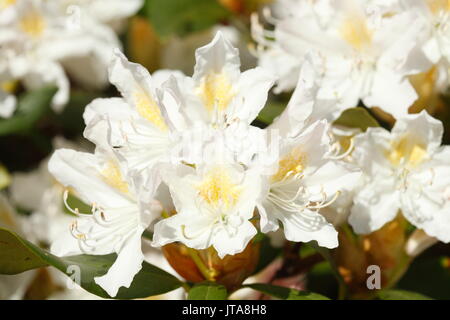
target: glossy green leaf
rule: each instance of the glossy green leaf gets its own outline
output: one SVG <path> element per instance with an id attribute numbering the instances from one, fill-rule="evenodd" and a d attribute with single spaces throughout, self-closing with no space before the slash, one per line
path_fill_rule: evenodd
<path id="1" fill-rule="evenodd" d="M 203 30 L 208 28 L 227 18 L 230 12 L 222 6 L 215 0 L 148 0 L 144 11 L 157 33 L 162 37 L 167 37 L 174 34 L 179 36 L 183 36 L 192 32 Z"/>
<path id="2" fill-rule="evenodd" d="M 53 96 L 56 92 L 56 88 L 42 88 L 29 92 L 25 93 L 19 97 L 18 106 L 16 112 L 11 118 L 5 119 L 0 119 L 0 136 L 11 134 L 23 133 L 31 129 L 38 120 L 49 110 Z"/>
<path id="3" fill-rule="evenodd" d="M 382 290 L 377 293 L 378 297 L 382 300 L 432 300 L 432 298 L 416 292 L 414 292 L 403 290 Z"/>
<path id="4" fill-rule="evenodd" d="M 219 284 L 210 282 L 203 282 L 196 285 L 190 289 L 188 296 L 188 300 L 226 300 L 228 295 L 225 287 Z"/>
<path id="5" fill-rule="evenodd" d="M 361 107 L 355 107 L 357 108 L 346 109 L 341 115 L 334 123 L 336 125 L 340 125 L 351 128 L 358 128 L 362 130 L 362 131 L 366 131 L 368 127 L 378 127 L 380 126 L 376 119 L 370 115 L 370 113 L 365 109 Z"/>
<path id="6" fill-rule="evenodd" d="M 15 233 L 0 227 L 0 274 L 15 274 L 23 272 L 27 270 L 48 266 L 53 266 L 67 275 L 72 276 L 74 267 L 79 267 L 80 273 L 81 286 L 88 291 L 103 298 L 110 298 L 110 296 L 100 287 L 95 283 L 94 278 L 104 275 L 116 259 L 116 254 L 102 255 L 104 256 L 82 255 L 61 258 L 53 255 L 22 238 Z M 118 299 L 127 299 L 142 298 L 162 294 L 178 288 L 183 284 L 176 277 L 144 261 L 141 271 L 136 275 L 129 289 L 122 287 L 115 298 Z"/>
<path id="7" fill-rule="evenodd" d="M 245 287 L 253 289 L 273 297 L 284 300 L 328 300 L 330 299 L 320 294 L 303 291 L 300 291 L 292 289 L 274 285 L 266 284 L 249 284 L 244 286 Z"/>

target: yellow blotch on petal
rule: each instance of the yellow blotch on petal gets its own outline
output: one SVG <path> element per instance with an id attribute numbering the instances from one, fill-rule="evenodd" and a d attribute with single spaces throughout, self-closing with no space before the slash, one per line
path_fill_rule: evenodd
<path id="1" fill-rule="evenodd" d="M 106 164 L 106 165 L 104 169 L 103 169 L 101 173 L 104 178 L 104 179 L 108 184 L 124 193 L 128 193 L 129 189 L 128 190 L 128 185 L 124 180 L 122 176 L 121 172 L 118 166 L 115 162 L 111 161 Z"/>
<path id="2" fill-rule="evenodd" d="M 225 110 L 228 106 L 234 96 L 233 87 L 227 75 L 223 73 L 212 73 L 205 76 L 201 84 L 197 89 L 198 95 L 201 97 L 206 108 L 210 111 L 214 110 L 216 106 L 220 110 Z"/>
<path id="3" fill-rule="evenodd" d="M 159 107 L 155 100 L 143 91 L 139 90 L 134 93 L 134 98 L 137 110 L 141 116 L 149 121 L 161 130 L 167 130 L 167 126 L 163 118 Z"/>
<path id="4" fill-rule="evenodd" d="M 404 165 L 408 167 L 413 168 L 419 165 L 422 161 L 426 159 L 427 155 L 426 148 L 421 144 L 414 141 L 409 135 L 405 135 L 404 137 L 398 140 L 393 142 L 391 150 L 387 153 L 387 157 L 391 163 L 395 166 Z"/>
<path id="5" fill-rule="evenodd" d="M 306 154 L 302 153 L 297 150 L 293 150 L 288 156 L 279 161 L 279 168 L 276 174 L 272 176 L 272 182 L 278 182 L 289 177 L 289 176 L 293 176 L 297 174 L 302 173 L 306 166 L 307 160 Z"/>
<path id="6" fill-rule="evenodd" d="M 38 12 L 34 11 L 30 11 L 23 16 L 19 23 L 19 25 L 22 31 L 33 37 L 37 38 L 37 37 L 41 36 L 45 29 L 46 25 L 44 18 Z"/>
<path id="7" fill-rule="evenodd" d="M 238 200 L 242 190 L 241 186 L 234 184 L 228 172 L 223 168 L 218 167 L 210 171 L 205 177 L 201 183 L 196 186 L 199 196 L 209 204 L 215 207 L 223 206 L 226 208 L 228 208 L 235 204 Z"/>
<path id="8" fill-rule="evenodd" d="M 345 20 L 342 24 L 340 28 L 340 33 L 343 39 L 352 46 L 356 50 L 360 51 L 366 47 L 370 46 L 372 39 L 372 32 L 368 28 L 366 22 L 363 18 L 359 17 L 354 17 L 352 16 Z"/>
<path id="9" fill-rule="evenodd" d="M 0 10 L 5 9 L 10 6 L 11 6 L 15 4 L 17 0 L 0 0 Z"/>
<path id="10" fill-rule="evenodd" d="M 0 88 L 5 92 L 10 93 L 14 93 L 18 85 L 18 81 L 14 80 L 10 81 L 7 81 L 0 83 Z"/>
<path id="11" fill-rule="evenodd" d="M 435 14 L 439 13 L 441 11 L 450 11 L 450 0 L 426 0 L 426 2 L 432 13 Z"/>

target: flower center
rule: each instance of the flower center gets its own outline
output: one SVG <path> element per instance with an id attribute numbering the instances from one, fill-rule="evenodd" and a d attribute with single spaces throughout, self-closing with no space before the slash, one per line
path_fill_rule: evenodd
<path id="1" fill-rule="evenodd" d="M 24 17 L 20 20 L 19 24 L 22 31 L 31 36 L 35 38 L 41 36 L 45 29 L 46 25 L 44 18 L 38 13 L 36 11 L 33 11 L 26 13 Z"/>
<path id="2" fill-rule="evenodd" d="M 293 150 L 288 156 L 279 161 L 279 166 L 278 170 L 276 174 L 272 176 L 272 182 L 279 182 L 292 176 L 302 173 L 306 166 L 307 159 L 306 154 L 302 153 L 297 150 Z"/>
<path id="3" fill-rule="evenodd" d="M 355 49 L 359 52 L 370 45 L 372 41 L 372 32 L 368 28 L 366 22 L 363 18 L 353 16 L 345 19 L 340 28 L 341 37 Z"/>
<path id="4" fill-rule="evenodd" d="M 219 207 L 224 206 L 225 208 L 229 208 L 237 202 L 242 190 L 241 186 L 237 185 L 233 183 L 230 176 L 226 170 L 222 168 L 217 168 L 210 171 L 205 177 L 202 182 L 197 185 L 196 187 L 201 198 L 214 207 Z"/>
<path id="5" fill-rule="evenodd" d="M 104 179 L 108 184 L 124 193 L 128 193 L 129 192 L 128 185 L 124 180 L 123 178 L 120 170 L 116 163 L 112 161 L 109 161 L 104 168 L 101 173 Z"/>
<path id="6" fill-rule="evenodd" d="M 213 73 L 209 74 L 203 78 L 201 85 L 197 89 L 198 95 L 202 98 L 203 102 L 208 110 L 213 111 L 216 107 L 221 111 L 226 109 L 234 96 L 232 84 L 230 82 L 227 76 L 222 72 L 220 73 Z"/>
<path id="7" fill-rule="evenodd" d="M 163 118 L 159 107 L 155 100 L 143 91 L 139 90 L 139 91 L 135 92 L 134 97 L 136 107 L 139 114 L 160 129 L 164 131 L 167 130 L 167 126 Z"/>
<path id="8" fill-rule="evenodd" d="M 426 157 L 427 156 L 426 149 L 423 145 L 417 142 L 413 141 L 409 135 L 407 135 L 402 138 L 392 143 L 392 149 L 387 153 L 387 157 L 390 162 L 396 167 L 400 166 L 404 166 L 408 168 L 413 168 L 421 164 Z"/>

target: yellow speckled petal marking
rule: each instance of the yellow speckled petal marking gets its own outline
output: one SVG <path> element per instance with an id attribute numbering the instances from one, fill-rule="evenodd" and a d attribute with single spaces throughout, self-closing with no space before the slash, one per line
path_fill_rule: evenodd
<path id="1" fill-rule="evenodd" d="M 143 91 L 139 90 L 134 93 L 134 99 L 136 108 L 140 115 L 149 121 L 161 130 L 167 130 L 167 126 L 163 118 L 159 107 L 155 100 Z"/>
<path id="2" fill-rule="evenodd" d="M 353 17 L 353 16 L 346 19 L 342 24 L 340 30 L 341 35 L 343 39 L 347 42 L 355 49 L 359 51 L 368 46 L 369 46 L 372 41 L 372 33 L 367 27 L 366 21 L 359 17 Z"/>
<path id="3" fill-rule="evenodd" d="M 450 0 L 426 0 L 426 2 L 431 11 L 435 14 L 440 12 L 441 11 L 450 11 Z"/>
<path id="4" fill-rule="evenodd" d="M 103 169 L 101 173 L 104 178 L 104 179 L 108 184 L 124 193 L 128 193 L 129 189 L 128 188 L 128 184 L 124 181 L 121 173 L 119 168 L 115 162 L 111 161 L 106 164 L 106 165 L 104 169 Z"/>
<path id="5" fill-rule="evenodd" d="M 17 0 L 0 0 L 0 10 L 5 9 L 10 6 L 11 6 L 15 4 Z"/>
<path id="6" fill-rule="evenodd" d="M 226 170 L 226 169 L 218 167 L 208 173 L 203 180 L 203 181 L 196 186 L 199 196 L 209 204 L 215 207 L 224 206 L 225 208 L 229 208 L 237 202 L 242 190 L 242 187 L 233 183 L 230 176 Z"/>
<path id="7" fill-rule="evenodd" d="M 220 110 L 225 110 L 228 106 L 234 96 L 233 87 L 229 79 L 226 74 L 222 73 L 212 73 L 205 76 L 201 84 L 197 89 L 197 94 L 201 97 L 206 108 L 210 111 L 214 110 L 216 106 Z"/>
<path id="8" fill-rule="evenodd" d="M 295 175 L 299 173 L 303 172 L 306 166 L 307 160 L 306 154 L 302 153 L 297 150 L 294 150 L 286 157 L 279 161 L 279 167 L 278 171 L 272 178 L 272 182 L 278 182 L 288 177 L 288 176 Z"/>
<path id="9" fill-rule="evenodd" d="M 392 149 L 387 153 L 387 157 L 394 166 L 405 165 L 412 168 L 420 164 L 425 159 L 427 155 L 426 150 L 424 146 L 418 143 L 413 141 L 409 135 L 407 135 L 392 143 Z"/>
<path id="10" fill-rule="evenodd" d="M 25 14 L 21 19 L 19 23 L 19 25 L 22 31 L 31 36 L 36 38 L 42 35 L 46 27 L 46 23 L 43 17 L 38 12 L 34 11 L 30 11 Z"/>

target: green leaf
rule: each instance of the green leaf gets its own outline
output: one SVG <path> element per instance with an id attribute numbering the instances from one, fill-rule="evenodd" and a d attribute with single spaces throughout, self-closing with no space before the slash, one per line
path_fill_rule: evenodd
<path id="1" fill-rule="evenodd" d="M 286 103 L 284 103 L 277 101 L 269 100 L 269 101 L 263 109 L 262 109 L 257 117 L 257 120 L 262 122 L 267 125 L 272 123 L 274 119 L 280 115 L 286 107 Z"/>
<path id="2" fill-rule="evenodd" d="M 211 282 L 203 282 L 197 284 L 190 289 L 188 296 L 188 300 L 226 300 L 228 295 L 225 287 L 219 284 Z"/>
<path id="3" fill-rule="evenodd" d="M 71 90 L 70 98 L 63 111 L 54 115 L 54 119 L 53 121 L 57 124 L 61 131 L 63 131 L 66 136 L 75 136 L 82 135 L 85 128 L 83 116 L 84 111 L 87 105 L 95 99 L 104 97 L 102 93 L 98 92 L 89 92 L 78 90 Z"/>
<path id="4" fill-rule="evenodd" d="M 116 254 L 102 255 L 104 256 L 82 255 L 61 258 L 53 255 L 22 238 L 15 233 L 0 227 L 0 274 L 17 274 L 32 269 L 48 266 L 53 266 L 67 275 L 71 276 L 73 266 L 78 266 L 81 272 L 80 276 L 81 286 L 88 291 L 98 296 L 105 298 L 111 298 L 102 288 L 95 283 L 94 278 L 105 274 L 116 259 Z M 115 299 L 126 299 L 143 298 L 168 292 L 178 288 L 183 284 L 176 277 L 148 263 L 144 262 L 142 268 L 139 273 L 135 276 L 130 288 L 121 287 Z"/>
<path id="5" fill-rule="evenodd" d="M 70 208 L 74 209 L 78 209 L 79 212 L 88 214 L 92 212 L 92 207 L 88 205 L 72 193 L 69 193 L 67 199 L 67 203 Z M 63 204 L 64 212 L 65 213 L 69 215 L 75 215 L 65 206 L 67 205 Z"/>
<path id="6" fill-rule="evenodd" d="M 449 259 L 445 256 L 441 256 L 442 252 L 438 252 L 439 255 L 435 256 L 435 252 L 429 251 L 414 259 L 408 270 L 397 285 L 397 288 L 410 291 L 419 291 L 424 294 L 435 299 L 442 300 L 450 300 L 450 276 Z"/>
<path id="7" fill-rule="evenodd" d="M 362 130 L 362 131 L 366 131 L 368 127 L 378 127 L 380 126 L 376 119 L 370 115 L 370 113 L 365 109 L 361 107 L 355 107 L 357 108 L 346 109 L 341 115 L 334 123 L 336 125 L 340 125 L 351 128 L 358 128 Z"/>
<path id="8" fill-rule="evenodd" d="M 321 254 L 324 259 L 328 262 L 331 268 L 331 270 L 336 279 L 341 286 L 345 286 L 345 283 L 338 269 L 338 267 L 335 260 L 332 255 L 330 249 L 319 246 L 316 241 L 312 241 L 307 243 L 307 245 L 311 246 L 314 250 Z"/>
<path id="9" fill-rule="evenodd" d="M 16 113 L 11 118 L 5 119 L 0 119 L 0 136 L 16 133 L 22 133 L 30 130 L 39 119 L 49 110 L 53 96 L 56 92 L 56 88 L 49 88 L 47 87 L 28 92 L 20 96 Z"/>
<path id="10" fill-rule="evenodd" d="M 433 299 L 429 297 L 416 292 L 414 292 L 403 290 L 382 290 L 377 293 L 378 297 L 382 300 L 433 300 Z"/>
<path id="11" fill-rule="evenodd" d="M 312 293 L 305 291 L 300 291 L 284 287 L 267 284 L 250 284 L 242 286 L 244 287 L 252 288 L 253 289 L 276 298 L 284 300 L 329 300 L 328 298 L 322 295 L 316 293 Z"/>
<path id="12" fill-rule="evenodd" d="M 253 273 L 254 274 L 258 273 L 264 269 L 273 261 L 279 256 L 282 250 L 281 248 L 276 248 L 272 246 L 270 242 L 270 238 L 265 235 L 261 233 L 256 236 L 259 236 L 263 238 L 259 241 L 260 243 L 260 251 L 259 260 L 257 265 Z"/>
<path id="13" fill-rule="evenodd" d="M 148 19 L 149 19 L 156 31 L 162 37 L 167 37 L 174 34 L 179 36 L 183 36 L 192 32 L 203 30 L 208 28 L 227 18 L 231 13 L 215 0 L 148 0 L 144 10 Z"/>

